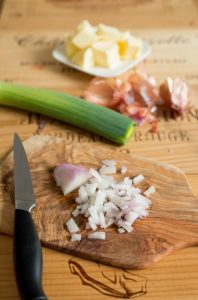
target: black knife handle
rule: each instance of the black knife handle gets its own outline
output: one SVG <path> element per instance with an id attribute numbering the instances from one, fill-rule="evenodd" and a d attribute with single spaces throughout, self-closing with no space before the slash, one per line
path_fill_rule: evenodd
<path id="1" fill-rule="evenodd" d="M 42 287 L 42 251 L 40 243 L 38 236 L 32 217 L 30 213 L 24 210 L 16 209 L 15 212 L 14 237 L 13 246 L 15 274 L 18 287 L 21 299 L 26 300 L 47 300 Z"/>

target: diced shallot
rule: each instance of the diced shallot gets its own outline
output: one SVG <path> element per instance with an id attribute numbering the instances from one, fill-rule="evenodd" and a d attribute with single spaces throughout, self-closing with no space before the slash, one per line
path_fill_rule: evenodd
<path id="1" fill-rule="evenodd" d="M 99 211 L 99 220 L 100 226 L 101 228 L 105 228 L 106 226 L 105 217 L 103 211 Z"/>
<path id="2" fill-rule="evenodd" d="M 74 218 L 70 218 L 66 223 L 66 225 L 70 233 L 74 233 L 79 232 L 79 228 L 76 223 L 73 219 Z"/>
<path id="3" fill-rule="evenodd" d="M 88 194 L 86 188 L 82 185 L 81 187 L 80 185 L 79 192 L 79 197 L 83 200 L 81 201 L 86 202 L 88 198 Z"/>
<path id="4" fill-rule="evenodd" d="M 77 217 L 79 215 L 83 215 L 87 220 L 85 229 L 95 231 L 89 234 L 87 238 L 98 239 L 105 239 L 105 232 L 98 232 L 97 229 L 105 229 L 115 224 L 118 228 L 118 233 L 131 232 L 133 229 L 132 225 L 137 219 L 148 216 L 148 209 L 151 203 L 151 202 L 146 196 L 155 191 L 155 187 L 151 186 L 142 194 L 140 188 L 135 188 L 132 184 L 137 184 L 146 178 L 141 174 L 131 179 L 130 177 L 126 177 L 119 181 L 115 180 L 112 176 L 106 174 L 116 172 L 116 161 L 107 160 L 103 160 L 104 165 L 100 168 L 99 172 L 94 169 L 90 169 L 91 178 L 84 184 L 80 186 L 76 200 L 77 205 L 75 209 L 72 213 L 73 217 Z M 75 233 L 80 231 L 73 218 L 70 218 L 66 224 L 72 236 L 71 241 L 80 241 L 80 234 Z M 127 167 L 122 167 L 125 172 Z"/>
<path id="5" fill-rule="evenodd" d="M 115 165 L 105 166 L 103 165 L 100 169 L 99 171 L 100 175 L 107 174 L 115 174 L 116 173 L 116 169 Z"/>
<path id="6" fill-rule="evenodd" d="M 96 190 L 98 184 L 97 183 L 93 183 L 91 184 L 86 184 L 85 186 L 88 196 L 93 196 L 95 194 Z"/>
<path id="7" fill-rule="evenodd" d="M 107 166 L 112 166 L 116 165 L 116 161 L 114 160 L 102 160 L 102 163 Z"/>
<path id="8" fill-rule="evenodd" d="M 125 218 L 128 223 L 132 225 L 136 220 L 137 218 L 138 220 L 139 214 L 135 211 L 129 211 L 128 213 L 127 211 Z"/>
<path id="9" fill-rule="evenodd" d="M 122 175 L 123 174 L 127 172 L 127 168 L 124 166 L 122 166 L 121 171 Z"/>
<path id="10" fill-rule="evenodd" d="M 95 224 L 99 224 L 99 218 L 96 207 L 92 205 L 88 208 L 88 212 L 89 211 L 91 218 L 92 216 L 93 221 Z"/>
<path id="11" fill-rule="evenodd" d="M 120 234 L 127 232 L 124 230 L 126 229 L 124 229 L 120 227 L 119 226 L 118 231 Z"/>
<path id="12" fill-rule="evenodd" d="M 129 222 L 121 220 L 118 221 L 118 226 L 124 228 L 127 232 L 131 232 L 132 230 L 131 224 Z"/>
<path id="13" fill-rule="evenodd" d="M 88 234 L 88 238 L 91 239 L 96 239 L 105 240 L 106 235 L 105 232 L 95 232 Z"/>
<path id="14" fill-rule="evenodd" d="M 80 210 L 76 208 L 72 213 L 73 217 L 77 217 L 80 213 Z"/>
<path id="15" fill-rule="evenodd" d="M 138 184 L 144 180 L 146 178 L 141 174 L 133 178 L 133 184 Z"/>
<path id="16" fill-rule="evenodd" d="M 101 211 L 103 208 L 104 203 L 106 194 L 105 193 L 103 190 L 99 190 L 96 195 L 95 201 L 95 205 L 97 212 Z"/>
<path id="17" fill-rule="evenodd" d="M 90 174 L 94 177 L 100 182 L 102 180 L 100 174 L 98 173 L 99 172 L 94 169 L 92 167 L 89 171 Z"/>
<path id="18" fill-rule="evenodd" d="M 151 194 L 155 192 L 156 190 L 154 186 L 150 186 L 146 191 L 145 190 L 143 194 L 147 197 Z"/>
<path id="19" fill-rule="evenodd" d="M 80 241 L 81 239 L 81 234 L 75 234 L 75 233 L 71 235 L 71 241 Z"/>
<path id="20" fill-rule="evenodd" d="M 89 216 L 88 220 L 90 228 L 95 231 L 97 228 L 97 226 L 94 221 L 94 218 L 90 217 Z"/>
<path id="21" fill-rule="evenodd" d="M 115 219 L 111 218 L 106 220 L 108 220 L 106 223 L 105 229 L 106 228 L 107 228 L 111 226 L 113 223 L 114 225 L 114 220 Z"/>

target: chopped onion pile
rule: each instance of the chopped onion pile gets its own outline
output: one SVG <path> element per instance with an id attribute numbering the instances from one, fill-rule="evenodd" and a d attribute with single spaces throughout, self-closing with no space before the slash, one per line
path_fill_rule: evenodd
<path id="1" fill-rule="evenodd" d="M 109 227 L 114 223 L 117 227 L 118 234 L 119 233 L 131 232 L 133 229 L 132 224 L 139 218 L 148 216 L 148 209 L 152 202 L 146 197 L 155 192 L 155 188 L 152 186 L 142 193 L 140 189 L 135 186 L 144 180 L 145 180 L 144 176 L 141 174 L 133 178 L 126 177 L 121 181 L 117 181 L 111 176 L 109 174 L 116 174 L 116 162 L 112 160 L 104 160 L 103 163 L 99 171 L 91 168 L 89 172 L 92 176 L 85 184 L 81 185 L 78 191 L 78 195 L 75 200 L 77 204 L 76 209 L 71 213 L 75 219 L 79 215 L 83 215 L 87 220 L 85 229 L 90 229 L 96 232 L 88 234 L 88 238 L 99 239 L 105 239 L 105 232 L 103 231 L 97 232 L 96 230 L 101 229 L 105 229 Z M 81 239 L 81 235 L 76 233 L 79 229 L 73 218 L 70 218 L 66 224 L 69 231 L 72 235 L 71 241 L 78 241 Z M 120 171 L 121 173 L 125 173 L 127 171 L 127 167 L 122 167 Z"/>

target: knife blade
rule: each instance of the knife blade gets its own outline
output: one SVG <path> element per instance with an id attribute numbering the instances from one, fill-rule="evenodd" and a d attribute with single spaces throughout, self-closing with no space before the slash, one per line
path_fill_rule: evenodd
<path id="1" fill-rule="evenodd" d="M 14 173 L 15 207 L 14 235 L 13 242 L 13 253 L 15 273 L 17 284 L 21 299 L 26 300 L 48 300 L 42 288 L 42 250 L 38 236 L 31 214 L 31 210 L 35 207 L 36 203 L 33 191 L 31 175 L 26 154 L 20 137 L 15 132 L 14 139 Z"/>

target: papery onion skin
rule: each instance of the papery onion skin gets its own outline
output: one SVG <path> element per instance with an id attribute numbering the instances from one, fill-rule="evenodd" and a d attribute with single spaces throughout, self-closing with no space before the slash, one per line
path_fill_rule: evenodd
<path id="1" fill-rule="evenodd" d="M 173 110 L 179 112 L 177 113 L 182 114 L 189 109 L 190 103 L 190 90 L 188 84 L 184 81 L 178 78 L 174 79 L 173 79 L 169 77 L 165 80 L 165 82 L 160 85 L 160 94 L 163 100 L 166 107 Z"/>

